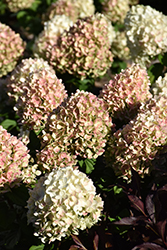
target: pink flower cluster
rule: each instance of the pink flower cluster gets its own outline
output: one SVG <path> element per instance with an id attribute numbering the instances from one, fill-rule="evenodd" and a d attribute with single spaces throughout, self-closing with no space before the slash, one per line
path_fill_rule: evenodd
<path id="1" fill-rule="evenodd" d="M 77 90 L 75 94 L 72 94 L 69 100 L 53 112 L 47 122 L 45 130 L 43 132 L 43 143 L 46 145 L 53 143 L 53 142 L 59 146 L 67 152 L 86 158 L 97 158 L 98 156 L 103 154 L 105 145 L 106 145 L 108 133 L 112 126 L 112 122 L 103 100 L 91 93 Z"/>
<path id="2" fill-rule="evenodd" d="M 36 59 L 38 58 L 32 59 L 34 58 L 29 58 L 27 59 L 23 59 L 19 65 L 17 65 L 10 75 L 7 78 L 7 84 L 6 82 L 8 95 L 10 97 L 11 101 L 12 101 L 16 102 L 20 96 L 22 96 L 24 92 L 23 89 L 24 85 L 25 87 L 27 83 L 27 80 L 31 74 L 32 75 L 35 72 L 42 71 L 42 69 L 44 69 L 49 72 L 52 75 L 56 74 L 52 67 L 48 64 L 49 63 L 41 58 Z"/>
<path id="3" fill-rule="evenodd" d="M 50 20 L 56 15 L 65 15 L 70 18 L 73 22 L 75 22 L 80 18 L 86 17 L 94 14 L 95 10 L 95 6 L 94 5 L 93 0 L 83 0 L 85 1 L 77 0 L 57 0 L 56 2 L 51 4 L 47 11 L 43 15 L 43 20 L 46 21 Z"/>
<path id="4" fill-rule="evenodd" d="M 102 3 L 102 12 L 111 22 L 116 23 L 123 23 L 126 15 L 130 8 L 129 4 L 129 0 L 123 0 L 125 1 L 119 0 L 104 0 Z"/>
<path id="5" fill-rule="evenodd" d="M 42 150 L 38 152 L 36 156 L 37 158 L 37 162 L 39 166 L 40 169 L 44 172 L 48 172 L 53 171 L 51 170 L 58 167 L 63 168 L 68 166 L 72 167 L 75 167 L 77 162 L 76 157 L 76 155 L 72 155 L 72 154 L 65 151 L 65 149 L 60 149 L 62 148 L 58 146 L 57 142 L 51 142 L 53 143 L 49 144 L 42 149 Z"/>
<path id="6" fill-rule="evenodd" d="M 106 153 L 106 161 L 108 165 L 112 165 L 116 174 L 125 178 L 131 178 L 131 168 L 135 169 L 141 177 L 151 172 L 151 160 L 153 160 L 158 151 L 167 143 L 167 99 L 164 97 L 160 97 L 158 100 L 154 99 L 150 99 L 150 101 L 145 104 L 142 104 L 139 110 L 138 114 L 135 119 L 130 121 L 127 125 L 117 131 L 110 137 L 107 148 Z"/>
<path id="7" fill-rule="evenodd" d="M 21 56 L 25 48 L 25 44 L 23 40 L 21 39 L 20 35 L 15 33 L 10 27 L 2 23 L 0 23 L 0 77 L 7 75 L 10 72 L 14 69 L 16 65 L 18 60 Z"/>
<path id="8" fill-rule="evenodd" d="M 58 79 L 56 75 L 49 70 L 43 68 L 43 69 L 35 71 L 27 77 L 26 82 L 23 83 L 22 89 L 23 93 L 19 98 L 14 108 L 21 119 L 21 123 L 36 131 L 40 130 L 44 125 L 47 119 L 50 112 L 54 109 L 58 107 L 67 95 L 65 88 L 60 79 Z"/>
<path id="9" fill-rule="evenodd" d="M 71 27 L 69 31 L 63 33 L 60 37 L 57 44 L 54 46 L 52 46 L 49 52 L 50 54 L 50 63 L 55 69 L 61 73 L 65 73 L 67 72 L 81 79 L 89 77 L 98 77 L 105 74 L 108 68 L 112 65 L 113 57 L 110 48 L 111 43 L 110 38 L 110 34 L 112 26 L 108 21 L 106 17 L 99 13 L 96 13 L 95 15 L 88 17 L 84 19 L 80 19 Z"/>
<path id="10" fill-rule="evenodd" d="M 147 74 L 147 71 L 139 66 L 140 65 L 133 64 L 133 65 L 126 69 L 121 71 L 122 72 L 116 75 L 115 75 L 114 79 L 110 80 L 109 84 L 105 84 L 99 96 L 101 98 L 105 101 L 108 108 L 108 110 L 112 117 L 116 119 L 125 120 L 129 121 L 130 120 L 137 114 L 137 110 L 141 104 L 141 103 L 145 102 L 151 98 L 152 96 L 150 92 L 149 91 L 151 82 L 150 84 L 149 78 Z"/>
<path id="11" fill-rule="evenodd" d="M 37 171 L 36 170 L 36 166 L 31 166 L 33 167 L 28 166 L 29 162 L 30 155 L 28 153 L 28 148 L 23 144 L 21 140 L 7 132 L 1 125 L 0 127 L 0 192 L 6 192 L 8 191 L 15 186 L 19 186 L 21 181 L 25 182 L 26 183 L 31 183 L 36 180 L 35 179 Z"/>

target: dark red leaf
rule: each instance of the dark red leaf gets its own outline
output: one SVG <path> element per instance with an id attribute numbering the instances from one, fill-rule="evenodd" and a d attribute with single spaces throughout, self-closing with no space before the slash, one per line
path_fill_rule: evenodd
<path id="1" fill-rule="evenodd" d="M 113 222 L 112 224 L 121 225 L 133 225 L 133 226 L 137 225 L 146 220 L 147 219 L 143 216 L 138 216 L 140 217 L 126 217 L 121 219 L 121 220 Z"/>
<path id="2" fill-rule="evenodd" d="M 155 193 L 151 193 L 147 195 L 145 202 L 146 209 L 149 215 L 149 216 L 153 223 L 157 222 L 156 221 L 155 216 L 155 205 L 153 200 L 154 194 Z"/>
<path id="3" fill-rule="evenodd" d="M 133 195 L 129 194 L 131 195 L 128 195 L 128 197 L 132 204 L 132 208 L 133 207 L 139 211 L 143 213 L 143 215 L 147 217 L 144 211 L 144 204 L 137 196 Z"/>
<path id="4" fill-rule="evenodd" d="M 77 245 L 81 247 L 81 249 L 86 250 L 87 250 L 83 245 L 76 235 L 71 235 L 74 241 Z"/>
<path id="5" fill-rule="evenodd" d="M 94 250 L 98 250 L 99 237 L 98 234 L 96 234 L 93 240 L 93 242 Z"/>
<path id="6" fill-rule="evenodd" d="M 147 242 L 148 243 L 144 243 L 140 245 L 136 246 L 132 249 L 130 250 L 141 250 L 139 249 L 146 250 L 164 250 L 166 249 L 156 244 Z"/>
<path id="7" fill-rule="evenodd" d="M 76 245 L 72 245 L 69 249 L 69 250 L 73 250 L 80 249 L 80 247 Z"/>
<path id="8" fill-rule="evenodd" d="M 167 244 L 165 240 L 165 233 L 167 221 L 166 220 L 164 221 L 160 221 L 156 224 L 158 231 L 161 236 L 163 241 L 165 244 L 166 246 Z"/>

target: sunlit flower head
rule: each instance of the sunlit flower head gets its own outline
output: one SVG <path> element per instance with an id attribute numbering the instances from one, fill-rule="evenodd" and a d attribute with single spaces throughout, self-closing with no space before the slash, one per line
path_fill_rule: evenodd
<path id="1" fill-rule="evenodd" d="M 79 155 L 85 158 L 97 158 L 98 156 L 103 154 L 105 145 L 106 145 L 108 133 L 113 125 L 111 119 L 107 110 L 104 101 L 91 93 L 77 90 L 75 94 L 72 94 L 69 100 L 65 104 L 61 106 L 51 114 L 46 124 L 46 127 L 43 132 L 43 143 L 49 144 L 53 142 L 61 147 L 66 149 L 70 152 L 75 155 Z"/>
<path id="2" fill-rule="evenodd" d="M 90 179 L 83 173 L 76 169 L 75 170 L 71 167 L 67 167 L 65 168 L 61 168 L 54 170 L 50 173 L 40 178 L 34 189 L 29 191 L 30 197 L 27 203 L 28 213 L 27 212 L 28 223 L 33 223 L 35 230 L 34 235 L 40 238 L 43 243 L 48 242 L 50 243 L 56 240 L 61 241 L 63 237 L 69 236 L 73 233 L 74 234 L 79 234 L 79 229 L 84 230 L 91 227 L 100 220 L 100 216 L 103 209 L 103 202 L 100 196 L 96 194 L 96 190 L 91 179 Z"/>
<path id="3" fill-rule="evenodd" d="M 99 96 L 101 99 L 105 100 L 108 110 L 112 117 L 116 119 L 128 121 L 132 119 L 137 113 L 137 111 L 141 103 L 145 102 L 151 98 L 152 96 L 149 90 L 151 84 L 146 70 L 142 68 L 137 64 L 133 64 L 133 65 L 123 70 L 118 74 L 114 76 L 114 79 L 109 81 L 109 83 L 105 84 Z"/>
<path id="4" fill-rule="evenodd" d="M 130 50 L 132 58 L 136 63 L 140 63 L 143 67 L 152 60 L 152 58 L 167 51 L 167 16 L 149 6 L 139 5 L 139 4 L 131 7 L 126 16 L 124 24 L 125 24 L 125 28 L 128 41 L 128 46 Z"/>
<path id="5" fill-rule="evenodd" d="M 167 99 L 164 97 L 160 97 L 158 100 L 152 99 L 148 102 L 146 104 L 142 104 L 139 110 L 138 114 L 135 119 L 131 121 L 125 126 L 121 129 L 118 130 L 110 137 L 106 152 L 106 163 L 114 168 L 116 175 L 121 176 L 128 179 L 131 177 L 131 168 L 137 171 L 140 176 L 144 177 L 145 174 L 149 174 L 152 170 L 152 166 L 151 162 L 155 157 L 159 150 L 160 151 L 163 146 L 167 144 Z"/>
<path id="6" fill-rule="evenodd" d="M 8 8 L 11 12 L 17 12 L 24 9 L 30 8 L 32 4 L 35 0 L 5 0 L 6 3 Z"/>
<path id="7" fill-rule="evenodd" d="M 16 186 L 19 186 L 22 181 L 25 183 L 30 184 L 35 182 L 35 179 L 36 175 L 40 174 L 40 173 L 35 165 L 33 166 L 29 166 L 29 161 L 30 157 L 28 148 L 25 146 L 21 140 L 7 132 L 8 131 L 1 126 L 0 127 L 0 192 L 6 192 L 10 190 L 12 188 Z"/>
<path id="8" fill-rule="evenodd" d="M 0 22 L 0 77 L 7 75 L 10 72 L 14 69 L 16 65 L 18 60 L 22 55 L 24 51 L 25 47 L 25 44 L 20 35 L 16 33 L 7 25 Z"/>
<path id="9" fill-rule="evenodd" d="M 57 44 L 51 47 L 49 52 L 50 58 L 50 63 L 54 68 L 57 71 L 61 73 L 68 73 L 73 75 L 81 79 L 89 77 L 97 77 L 105 74 L 107 70 L 112 64 L 113 56 L 110 50 L 111 42 L 112 38 L 114 38 L 115 34 L 114 28 L 112 27 L 110 23 L 105 16 L 97 12 L 95 15 L 88 17 L 84 19 L 80 19 L 71 27 L 69 31 L 63 33 L 60 37 Z"/>

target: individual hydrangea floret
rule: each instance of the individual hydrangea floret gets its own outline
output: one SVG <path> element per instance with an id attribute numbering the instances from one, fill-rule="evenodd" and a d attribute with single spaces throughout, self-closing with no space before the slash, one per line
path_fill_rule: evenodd
<path id="1" fill-rule="evenodd" d="M 82 0 L 84 1 L 78 0 L 59 0 L 54 3 L 52 3 L 46 12 L 43 16 L 43 20 L 46 21 L 50 20 L 56 15 L 65 15 L 69 17 L 73 22 L 75 22 L 80 18 L 85 18 L 85 17 L 93 15 L 95 12 L 94 0 Z"/>
<path id="2" fill-rule="evenodd" d="M 26 86 L 27 80 L 28 77 L 34 72 L 42 71 L 42 69 L 44 69 L 49 72 L 52 75 L 56 74 L 52 67 L 48 64 L 49 63 L 41 58 L 37 58 L 33 59 L 34 58 L 29 58 L 27 59 L 23 59 L 20 64 L 16 66 L 12 73 L 7 78 L 7 82 L 8 94 L 11 99 L 12 102 L 12 100 L 17 101 L 20 95 L 21 97 L 23 93 L 23 86 Z"/>
<path id="3" fill-rule="evenodd" d="M 40 173 L 35 165 L 33 166 L 29 166 L 29 162 L 30 156 L 28 153 L 28 149 L 23 143 L 21 140 L 7 132 L 8 131 L 1 126 L 0 127 L 0 193 L 2 192 L 6 192 L 8 191 L 15 186 L 19 186 L 22 181 L 27 184 L 34 183 L 36 175 L 39 175 Z"/>
<path id="4" fill-rule="evenodd" d="M 45 124 L 50 113 L 54 109 L 58 107 L 67 96 L 66 91 L 61 79 L 58 79 L 54 72 L 53 75 L 49 69 L 49 71 L 44 68 L 37 71 L 32 72 L 27 78 L 22 87 L 23 94 L 19 98 L 14 108 L 19 116 L 22 124 L 24 124 L 29 129 L 33 129 L 38 132 Z"/>
<path id="5" fill-rule="evenodd" d="M 25 48 L 25 44 L 20 35 L 14 32 L 9 26 L 4 24 L 0 22 L 0 77 L 1 77 L 6 75 L 14 69 L 16 65 L 18 60 L 21 56 L 23 53 Z"/>
<path id="6" fill-rule="evenodd" d="M 66 152 L 64 148 L 62 150 L 61 148 L 56 142 L 52 142 L 52 143 L 46 146 L 40 151 L 36 154 L 38 164 L 40 169 L 44 172 L 49 172 L 57 166 L 62 168 L 65 167 L 69 166 L 73 167 L 77 164 L 76 155 L 72 155 L 71 153 Z"/>
<path id="7" fill-rule="evenodd" d="M 152 95 L 149 90 L 151 85 L 146 69 L 141 68 L 138 64 L 134 64 L 119 73 L 115 75 L 114 79 L 109 81 L 109 83 L 105 84 L 102 90 L 98 96 L 104 100 L 105 100 L 108 110 L 112 117 L 116 119 L 127 121 L 131 120 L 137 113 L 137 111 L 141 103 L 145 102 L 150 99 Z"/>
<path id="8" fill-rule="evenodd" d="M 24 9 L 30 8 L 32 4 L 35 0 L 5 0 L 5 1 L 7 4 L 8 9 L 12 12 L 17 12 Z"/>
<path id="9" fill-rule="evenodd" d="M 138 173 L 142 178 L 146 174 L 150 173 L 152 169 L 151 161 L 155 158 L 156 154 L 160 151 L 163 146 L 167 144 L 167 99 L 164 97 L 160 97 L 158 100 L 152 99 L 145 104 L 141 105 L 139 112 L 135 119 L 131 121 L 125 126 L 121 129 L 118 130 L 110 137 L 106 151 L 106 163 L 114 168 L 116 175 L 121 176 L 129 180 L 131 176 L 131 168 L 138 172 Z"/>
<path id="10" fill-rule="evenodd" d="M 90 228 L 100 220 L 101 213 L 103 209 L 103 202 L 100 196 L 96 194 L 96 190 L 91 179 L 90 179 L 83 173 L 76 169 L 75 170 L 71 167 L 54 169 L 51 173 L 40 178 L 34 189 L 29 191 L 30 196 L 27 207 L 28 209 L 27 217 L 28 219 L 28 223 L 32 223 L 35 228 L 35 232 L 34 235 L 39 237 L 43 243 L 48 242 L 50 243 L 56 240 L 61 241 L 63 237 L 69 236 L 72 234 L 79 234 L 79 230 L 85 230 L 86 228 Z"/>
<path id="11" fill-rule="evenodd" d="M 113 23 L 123 23 L 126 15 L 130 8 L 129 5 L 129 0 L 104 0 L 102 3 L 102 13 Z"/>
<path id="12" fill-rule="evenodd" d="M 67 72 L 81 79 L 89 77 L 93 77 L 94 78 L 99 76 L 104 75 L 107 70 L 112 64 L 113 58 L 112 54 L 110 50 L 111 42 L 111 36 L 112 38 L 111 29 L 113 33 L 115 32 L 111 25 L 105 16 L 99 13 L 84 19 L 80 19 L 71 27 L 69 31 L 63 33 L 60 37 L 57 44 L 50 49 L 50 63 L 55 69 L 61 73 L 65 73 Z"/>
<path id="13" fill-rule="evenodd" d="M 115 38 L 114 38 L 112 43 L 111 46 L 111 52 L 113 53 L 114 57 L 116 57 L 123 61 L 126 61 L 130 59 L 130 51 L 127 45 L 127 39 L 124 31 L 118 31 L 114 34 L 116 34 Z"/>
<path id="14" fill-rule="evenodd" d="M 124 24 L 125 24 L 125 28 L 128 41 L 128 46 L 130 50 L 132 58 L 134 62 L 139 63 L 144 66 L 152 60 L 152 58 L 167 51 L 167 16 L 149 6 L 139 5 L 134 5 L 127 14 Z"/>
<path id="15" fill-rule="evenodd" d="M 35 42 L 33 46 L 33 52 L 36 57 L 41 57 L 45 59 L 47 59 L 47 53 L 49 46 L 53 46 L 57 41 L 59 36 L 66 30 L 68 31 L 71 25 L 72 27 L 73 23 L 67 16 L 63 15 L 56 15 L 49 21 L 44 23 L 44 29 L 38 36 L 35 40 Z"/>
<path id="16" fill-rule="evenodd" d="M 156 98 L 162 95 L 166 97 L 167 97 L 167 73 L 165 73 L 164 77 L 160 76 L 158 78 L 152 86 L 151 89 L 152 87 L 152 91 L 155 98 Z"/>
<path id="17" fill-rule="evenodd" d="M 47 144 L 54 142 L 61 147 L 66 149 L 71 153 L 75 155 L 79 155 L 85 158 L 97 158 L 98 156 L 103 154 L 105 145 L 106 145 L 108 133 L 113 125 L 111 119 L 107 110 L 104 101 L 91 93 L 77 90 L 75 94 L 72 94 L 69 100 L 63 105 L 53 112 L 47 122 L 46 127 L 44 131 L 43 140 Z"/>

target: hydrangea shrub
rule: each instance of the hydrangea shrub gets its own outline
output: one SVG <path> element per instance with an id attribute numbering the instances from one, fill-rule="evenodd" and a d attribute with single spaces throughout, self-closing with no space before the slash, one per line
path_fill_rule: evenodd
<path id="1" fill-rule="evenodd" d="M 149 90 L 151 85 L 146 69 L 142 68 L 137 64 L 132 64 L 132 65 L 114 76 L 114 79 L 105 84 L 99 95 L 99 97 L 103 99 L 106 102 L 107 108 L 111 116 L 116 119 L 123 120 L 127 121 L 132 119 L 137 113 L 137 111 L 141 103 L 145 102 L 150 99 L 152 95 Z"/>
<path id="2" fill-rule="evenodd" d="M 134 62 L 139 63 L 144 66 L 151 61 L 154 57 L 167 51 L 167 16 L 151 7 L 138 4 L 131 7 L 131 8 L 128 12 L 124 21 L 126 34 L 128 41 L 128 46 L 130 50 L 132 58 Z"/>
<path id="3" fill-rule="evenodd" d="M 142 178 L 145 174 L 149 174 L 151 172 L 152 168 L 151 162 L 163 146 L 167 144 L 167 100 L 165 97 L 161 97 L 157 100 L 152 98 L 146 103 L 141 105 L 139 112 L 135 119 L 131 121 L 121 129 L 117 130 L 109 139 L 107 148 L 106 153 L 106 160 L 107 164 L 113 167 L 116 175 L 121 176 L 128 179 L 131 177 L 131 168 L 135 169 Z"/>
<path id="4" fill-rule="evenodd" d="M 29 191 L 30 197 L 27 203 L 28 213 L 27 212 L 28 223 L 32 223 L 35 228 L 35 236 L 39 237 L 43 243 L 48 242 L 50 243 L 56 240 L 61 240 L 63 238 L 72 234 L 79 234 L 79 229 L 84 230 L 87 228 L 91 228 L 100 219 L 101 213 L 103 209 L 103 202 L 100 196 L 96 194 L 96 190 L 91 179 L 90 179 L 83 173 L 76 169 L 75 170 L 71 167 L 62 168 L 56 169 L 51 172 L 43 177 L 40 178 L 38 182 L 33 189 Z"/>
<path id="5" fill-rule="evenodd" d="M 105 145 L 106 145 L 108 133 L 113 125 L 105 104 L 103 100 L 91 93 L 77 90 L 75 94 L 72 94 L 69 100 L 63 105 L 59 106 L 50 116 L 46 124 L 46 127 L 43 132 L 43 144 L 46 145 L 50 144 L 53 142 L 62 148 L 75 155 L 75 154 L 85 158 L 97 158 L 98 156 L 103 154 Z"/>
<path id="6" fill-rule="evenodd" d="M 0 22 L 0 77 L 7 75 L 10 72 L 14 69 L 16 65 L 18 60 L 22 55 L 25 49 L 25 43 L 22 39 L 19 34 L 14 31 L 7 25 Z"/>
<path id="7" fill-rule="evenodd" d="M 71 27 L 69 31 L 63 33 L 60 37 L 57 44 L 51 47 L 50 52 L 50 64 L 58 71 L 62 74 L 67 72 L 81 79 L 85 78 L 90 77 L 94 78 L 99 76 L 104 75 L 107 70 L 112 64 L 113 56 L 110 50 L 111 42 L 111 37 L 115 37 L 115 32 L 112 26 L 106 18 L 105 16 L 97 12 L 95 15 L 88 17 L 84 19 L 80 19 Z"/>

